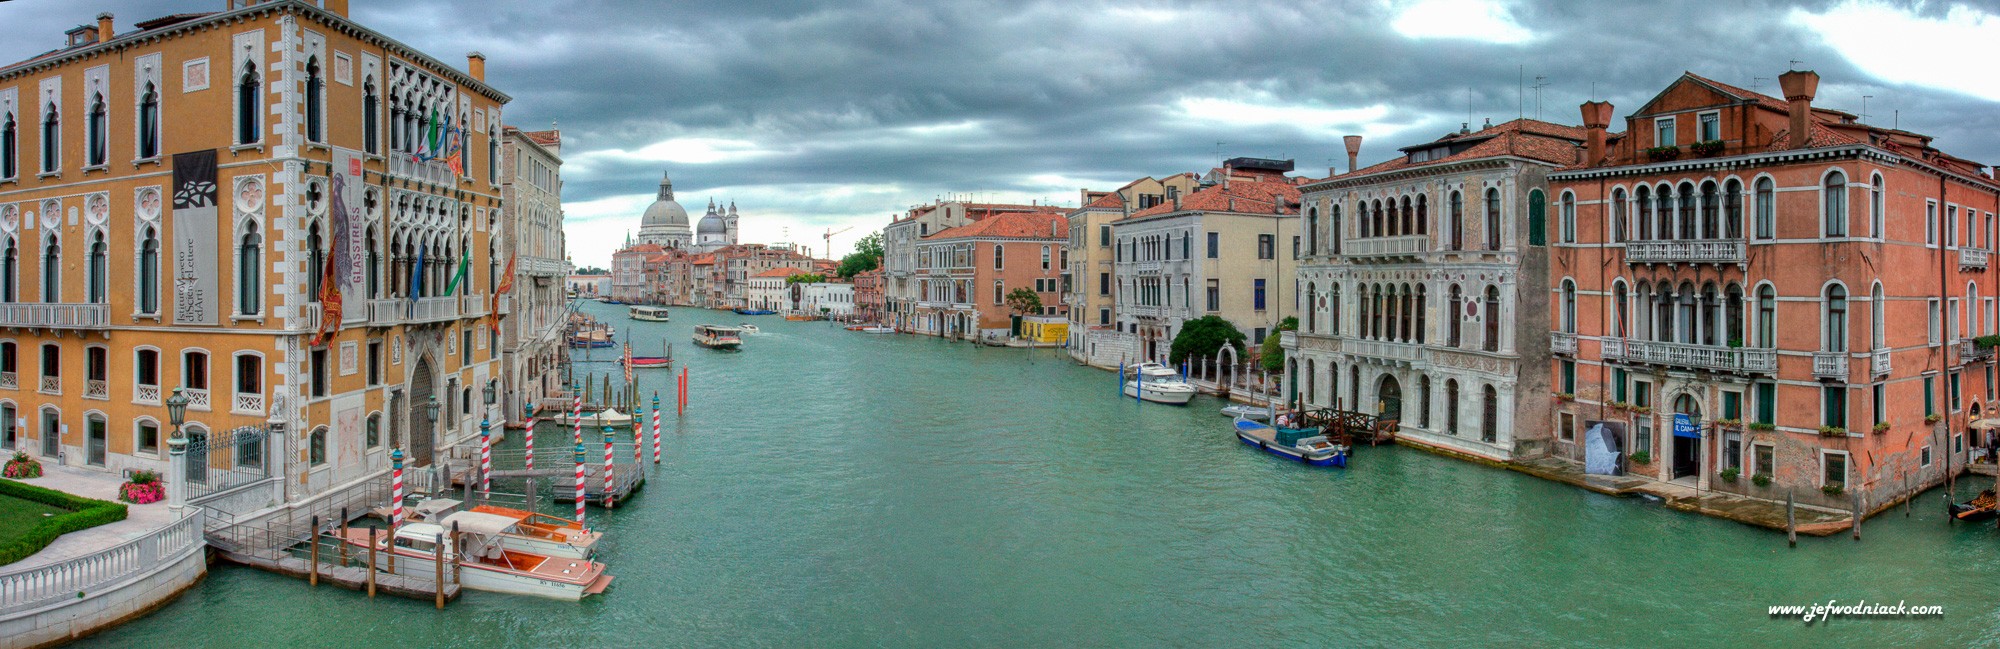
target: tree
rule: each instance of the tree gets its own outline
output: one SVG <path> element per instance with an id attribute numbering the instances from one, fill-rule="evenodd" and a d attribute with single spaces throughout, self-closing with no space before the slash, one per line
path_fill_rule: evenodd
<path id="1" fill-rule="evenodd" d="M 843 257 L 837 271 L 838 277 L 849 278 L 861 273 L 879 268 L 881 260 L 884 255 L 881 234 L 877 232 L 865 236 L 857 242 L 855 252 Z"/>
<path id="2" fill-rule="evenodd" d="M 1279 332 L 1288 331 L 1297 331 L 1298 321 L 1296 317 L 1287 317 L 1279 323 L 1278 327 L 1262 342 L 1261 355 L 1260 361 L 1263 368 L 1272 372 L 1281 372 L 1284 367 L 1284 354 L 1280 343 L 1281 337 Z"/>
<path id="3" fill-rule="evenodd" d="M 609 271 L 602 268 L 591 266 L 585 266 L 574 270 L 573 273 L 579 275 L 608 275 Z"/>
<path id="4" fill-rule="evenodd" d="M 1033 290 L 1024 287 L 1014 289 L 1005 296 L 1005 303 L 1014 314 L 1023 315 L 1039 313 L 1043 307 L 1038 294 Z"/>
<path id="5" fill-rule="evenodd" d="M 1230 322 L 1218 316 L 1211 315 L 1187 321 L 1183 324 L 1179 333 L 1172 342 L 1170 348 L 1170 362 L 1177 365 L 1190 356 L 1205 357 L 1215 355 L 1225 344 L 1235 348 L 1240 354 L 1244 349 L 1246 336 Z"/>
<path id="6" fill-rule="evenodd" d="M 826 281 L 825 275 L 817 273 L 802 273 L 790 275 L 786 278 L 787 285 L 803 283 L 821 283 Z"/>

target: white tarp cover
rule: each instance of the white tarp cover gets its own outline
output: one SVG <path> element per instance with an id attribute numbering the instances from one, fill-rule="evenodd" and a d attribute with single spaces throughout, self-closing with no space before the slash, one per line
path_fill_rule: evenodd
<path id="1" fill-rule="evenodd" d="M 1584 461 L 1586 474 L 1597 475 L 1619 475 L 1620 454 L 1617 436 L 1602 422 L 1592 422 L 1585 434 L 1585 456 Z"/>

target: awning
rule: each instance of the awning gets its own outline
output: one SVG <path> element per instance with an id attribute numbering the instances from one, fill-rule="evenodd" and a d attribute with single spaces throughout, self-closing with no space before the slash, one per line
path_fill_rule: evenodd
<path id="1" fill-rule="evenodd" d="M 1968 425 L 1972 430 L 1993 430 L 2000 429 L 2000 418 L 1987 418 L 1975 420 Z"/>

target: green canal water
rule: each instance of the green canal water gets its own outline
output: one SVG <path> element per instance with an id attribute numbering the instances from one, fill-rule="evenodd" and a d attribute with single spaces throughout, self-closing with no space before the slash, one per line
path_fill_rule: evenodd
<path id="1" fill-rule="evenodd" d="M 716 353 L 686 344 L 694 323 L 734 324 L 747 318 L 722 312 L 675 308 L 672 323 L 631 323 L 619 307 L 589 304 L 650 354 L 661 337 L 673 342 L 692 377 L 692 408 L 667 425 L 666 457 L 643 492 L 615 510 L 590 512 L 610 545 L 603 556 L 618 579 L 605 596 L 574 604 L 472 591 L 440 612 L 427 603 L 362 594 L 218 564 L 206 581 L 165 608 L 78 646 L 303 647 L 962 646 L 1968 646 L 2000 643 L 2000 531 L 1946 523 L 1934 491 L 1908 519 L 1900 511 L 1867 523 L 1863 540 L 1805 539 L 1789 550 L 1782 535 L 1400 448 L 1362 448 L 1347 471 L 1307 468 L 1260 454 L 1235 442 L 1213 398 L 1182 408 L 1119 400 L 1111 374 L 1074 365 L 1054 350 L 993 349 L 908 336 L 875 336 L 763 316 L 742 353 Z M 1944 616 L 1924 619 L 1840 618 L 1812 625 L 1768 616 L 1766 606 L 1832 600 L 1943 605 Z M 672 380 L 662 371 L 641 380 L 670 396 Z"/>

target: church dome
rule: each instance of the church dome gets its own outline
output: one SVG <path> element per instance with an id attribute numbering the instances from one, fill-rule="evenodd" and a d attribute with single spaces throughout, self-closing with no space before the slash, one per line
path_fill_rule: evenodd
<path id="1" fill-rule="evenodd" d="M 711 211 L 700 220 L 697 229 L 697 234 L 710 234 L 721 235 L 726 234 L 727 226 L 722 216 L 715 212 Z"/>
<path id="2" fill-rule="evenodd" d="M 688 212 L 674 200 L 671 181 L 663 175 L 656 201 L 651 204 L 644 212 L 641 225 L 642 229 L 672 229 L 685 230 L 689 223 Z"/>

